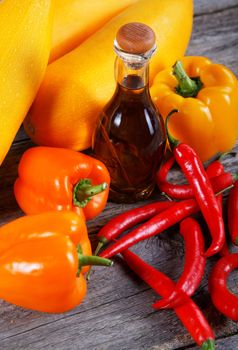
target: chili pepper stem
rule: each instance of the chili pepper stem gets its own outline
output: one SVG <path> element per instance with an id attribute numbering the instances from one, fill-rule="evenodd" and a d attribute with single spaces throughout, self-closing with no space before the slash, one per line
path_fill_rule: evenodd
<path id="1" fill-rule="evenodd" d="M 173 200 L 171 197 L 164 192 L 162 192 L 161 195 L 163 196 L 167 199 L 172 202 Z"/>
<path id="2" fill-rule="evenodd" d="M 214 340 L 210 339 L 209 339 L 203 343 L 202 346 L 202 350 L 214 350 L 215 348 L 215 344 Z"/>
<path id="3" fill-rule="evenodd" d="M 86 281 L 89 281 L 91 277 L 92 267 L 90 267 L 88 272 L 87 273 L 86 277 Z"/>
<path id="4" fill-rule="evenodd" d="M 77 276 L 79 276 L 82 266 L 94 265 L 99 266 L 112 266 L 113 264 L 114 263 L 110 260 L 106 258 L 102 258 L 98 256 L 90 255 L 89 256 L 85 255 L 82 254 L 82 250 L 80 245 L 78 245 L 77 248 L 78 260 L 79 264 L 77 274 Z"/>
<path id="5" fill-rule="evenodd" d="M 181 61 L 178 61 L 174 64 L 173 69 L 173 74 L 176 78 L 178 82 L 178 85 L 176 89 L 176 92 L 184 97 L 196 97 L 198 93 L 202 87 L 202 84 L 199 78 L 196 78 L 192 79 L 188 76 L 183 67 Z"/>
<path id="6" fill-rule="evenodd" d="M 105 242 L 103 241 L 99 241 L 97 246 L 94 252 L 94 255 L 98 255 L 99 252 L 106 243 L 107 241 L 105 238 Z"/>
<path id="7" fill-rule="evenodd" d="M 215 195 L 218 196 L 228 190 L 234 187 L 233 183 L 232 185 L 231 185 L 216 193 Z"/>
<path id="8" fill-rule="evenodd" d="M 101 237 L 99 242 L 94 252 L 94 256 L 97 256 L 99 252 L 102 248 L 107 242 L 107 238 L 106 240 L 104 237 Z M 90 280 L 91 272 L 91 267 L 87 274 L 86 279 L 88 281 Z"/>
<path id="9" fill-rule="evenodd" d="M 86 206 L 93 196 L 102 192 L 107 188 L 108 184 L 105 182 L 102 183 L 97 185 L 92 185 L 92 183 L 90 179 L 82 179 L 74 186 L 73 195 L 73 203 L 75 206 L 84 207 Z"/>
<path id="10" fill-rule="evenodd" d="M 238 179 L 238 174 L 234 173 L 236 174 L 232 174 L 233 181 L 236 182 Z"/>

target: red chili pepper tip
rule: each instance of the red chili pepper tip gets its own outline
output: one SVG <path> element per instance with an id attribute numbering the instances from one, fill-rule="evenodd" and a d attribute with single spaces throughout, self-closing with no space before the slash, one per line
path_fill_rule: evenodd
<path id="1" fill-rule="evenodd" d="M 212 344 L 210 348 L 208 346 L 210 340 L 214 339 L 214 335 L 212 330 L 198 306 L 191 299 L 187 297 L 186 302 L 180 306 L 174 309 L 176 314 L 182 322 L 185 327 L 189 332 L 195 341 L 199 346 L 207 346 L 203 349 L 213 349 Z M 173 292 L 176 285 L 169 277 L 165 275 L 161 272 L 148 264 L 144 261 L 138 256 L 134 253 L 128 250 L 123 250 L 121 253 L 125 261 L 130 268 L 146 283 L 159 294 L 164 298 L 168 298 Z"/>

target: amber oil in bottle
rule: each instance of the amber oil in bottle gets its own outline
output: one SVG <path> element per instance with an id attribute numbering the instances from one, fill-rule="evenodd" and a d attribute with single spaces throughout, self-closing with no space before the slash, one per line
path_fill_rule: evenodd
<path id="1" fill-rule="evenodd" d="M 120 28 L 114 43 L 114 48 L 117 55 L 115 66 L 115 75 L 117 83 L 116 89 L 114 95 L 104 108 L 99 118 L 98 125 L 95 132 L 93 143 L 93 148 L 94 156 L 102 161 L 107 167 L 110 173 L 111 181 L 109 198 L 113 201 L 126 203 L 135 202 L 149 197 L 155 186 L 155 175 L 161 163 L 164 154 L 166 141 L 163 121 L 151 99 L 149 91 L 149 60 L 156 49 L 154 32 L 147 26 L 141 23 L 129 23 Z"/>

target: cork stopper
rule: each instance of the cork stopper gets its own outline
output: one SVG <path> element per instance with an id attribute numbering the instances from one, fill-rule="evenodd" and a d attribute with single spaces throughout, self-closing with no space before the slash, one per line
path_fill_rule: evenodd
<path id="1" fill-rule="evenodd" d="M 145 24 L 137 22 L 133 22 L 123 25 L 118 31 L 116 37 L 117 42 L 121 49 L 126 52 L 133 54 L 142 54 L 150 50 L 155 44 L 156 39 L 154 31 L 150 27 Z"/>

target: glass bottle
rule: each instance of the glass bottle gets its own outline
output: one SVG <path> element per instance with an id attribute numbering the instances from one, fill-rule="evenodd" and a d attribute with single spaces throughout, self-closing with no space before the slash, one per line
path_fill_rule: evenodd
<path id="1" fill-rule="evenodd" d="M 163 120 L 159 113 L 150 96 L 149 89 L 149 61 L 156 49 L 155 38 L 155 34 L 151 28 L 141 23 L 130 23 L 121 27 L 117 33 L 114 43 L 114 49 L 117 55 L 115 63 L 115 76 L 117 84 L 114 95 L 102 111 L 99 120 L 95 133 L 93 141 L 93 148 L 94 156 L 103 162 L 107 167 L 110 173 L 111 179 L 109 198 L 113 201 L 127 203 L 135 202 L 149 197 L 155 186 L 155 175 L 161 163 L 165 150 L 166 140 Z"/>

